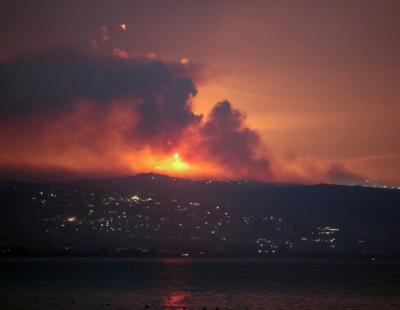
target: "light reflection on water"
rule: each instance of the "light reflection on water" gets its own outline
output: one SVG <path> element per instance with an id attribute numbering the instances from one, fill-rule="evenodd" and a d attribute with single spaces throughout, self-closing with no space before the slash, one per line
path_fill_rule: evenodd
<path id="1" fill-rule="evenodd" d="M 164 308 L 180 309 L 185 308 L 188 306 L 186 302 L 185 301 L 186 298 L 190 296 L 190 294 L 189 293 L 177 292 L 172 292 L 165 298 L 163 304 Z"/>
<path id="2" fill-rule="evenodd" d="M 227 260 L 219 259 L 201 260 L 179 259 L 155 260 L 123 259 L 27 259 L 23 260 L 0 260 L 0 309 L 147 309 L 201 309 L 205 307 L 209 309 L 288 309 L 398 309 L 400 305 L 400 264 L 393 262 L 372 263 L 368 261 L 296 260 L 251 260 L 245 259 Z"/>

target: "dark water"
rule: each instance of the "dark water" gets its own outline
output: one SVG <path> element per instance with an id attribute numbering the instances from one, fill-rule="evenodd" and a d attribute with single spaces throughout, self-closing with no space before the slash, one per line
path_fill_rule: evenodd
<path id="1" fill-rule="evenodd" d="M 317 260 L 225 260 L 221 259 L 205 260 L 176 259 L 150 260 L 126 259 L 15 259 L 13 260 L 0 260 L 0 309 L 145 309 L 146 305 L 151 309 L 183 308 L 190 309 L 217 309 L 295 309 L 400 309 L 400 262 Z"/>

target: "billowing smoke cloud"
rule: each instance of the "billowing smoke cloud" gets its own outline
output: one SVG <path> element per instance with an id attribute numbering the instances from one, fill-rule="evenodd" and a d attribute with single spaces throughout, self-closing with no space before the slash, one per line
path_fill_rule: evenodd
<path id="1" fill-rule="evenodd" d="M 183 128 L 200 121 L 201 117 L 193 113 L 190 106 L 190 97 L 196 94 L 196 89 L 191 79 L 182 77 L 175 77 L 167 65 L 159 61 L 147 62 L 141 62 L 113 57 L 86 55 L 70 52 L 52 52 L 44 54 L 27 57 L 0 65 L 0 114 L 2 118 L 13 117 L 26 117 L 37 116 L 52 117 L 58 113 L 71 111 L 78 100 L 85 100 L 96 102 L 99 106 L 108 105 L 115 100 L 133 102 L 132 107 L 137 115 L 138 123 L 134 129 L 136 137 L 150 138 L 161 133 L 165 135 L 175 135 Z"/>
<path id="2" fill-rule="evenodd" d="M 223 101 L 216 104 L 210 113 L 207 120 L 201 128 L 200 132 L 201 146 L 204 147 L 208 155 L 218 162 L 220 166 L 224 167 L 229 171 L 234 170 L 234 174 L 242 177 L 251 176 L 258 179 L 272 179 L 272 173 L 270 169 L 270 163 L 265 154 L 265 150 L 260 149 L 263 145 L 259 135 L 254 131 L 244 126 L 244 115 L 239 111 L 233 108 L 229 101 Z"/>
<path id="3" fill-rule="evenodd" d="M 56 51 L 23 57 L 0 64 L 0 170 L 61 171 L 69 175 L 90 176 L 110 174 L 116 175 L 151 171 L 197 177 L 228 178 L 248 178 L 269 181 L 286 181 L 297 180 L 308 182 L 307 175 L 286 167 L 274 158 L 264 144 L 257 132 L 245 126 L 245 115 L 237 110 L 227 101 L 218 102 L 206 118 L 193 112 L 190 99 L 198 93 L 191 77 L 201 76 L 192 64 L 168 64 L 144 58 L 140 60 L 117 56 L 88 55 L 76 52 Z M 357 177 L 341 167 L 334 166 L 321 169 L 310 169 L 313 180 L 334 181 Z"/>

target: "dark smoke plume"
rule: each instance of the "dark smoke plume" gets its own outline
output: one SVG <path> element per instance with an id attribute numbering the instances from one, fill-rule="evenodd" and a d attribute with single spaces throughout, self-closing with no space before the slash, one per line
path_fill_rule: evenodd
<path id="1" fill-rule="evenodd" d="M 192 111 L 191 100 L 197 93 L 192 77 L 202 77 L 199 68 L 194 65 L 168 64 L 158 61 L 86 54 L 70 51 L 54 51 L 29 55 L 0 63 L 0 170 L 11 171 L 15 168 L 40 169 L 54 167 L 58 170 L 68 169 L 72 173 L 89 171 L 128 171 L 141 172 L 140 163 L 148 169 L 157 166 L 157 158 L 168 157 L 173 152 L 183 150 L 184 158 L 201 167 L 197 174 L 202 174 L 202 167 L 209 177 L 250 178 L 269 181 L 312 180 L 332 181 L 336 183 L 349 182 L 360 182 L 360 177 L 340 166 L 334 164 L 326 168 L 317 168 L 314 162 L 299 160 L 298 169 L 285 168 L 285 162 L 281 163 L 272 157 L 258 133 L 245 125 L 245 116 L 227 101 L 221 101 L 215 105 L 206 119 Z"/>
<path id="2" fill-rule="evenodd" d="M 190 151 L 223 167 L 229 175 L 242 176 L 270 178 L 270 161 L 258 155 L 259 148 L 262 143 L 257 133 L 244 126 L 244 117 L 240 112 L 232 108 L 229 102 L 225 101 L 218 103 L 211 112 L 206 122 L 202 122 L 202 115 L 194 114 L 191 107 L 191 97 L 195 96 L 197 91 L 192 79 L 183 76 L 181 66 L 174 64 L 169 65 L 158 61 L 133 60 L 107 56 L 89 55 L 68 51 L 54 51 L 20 58 L 0 64 L 0 111 L 2 120 L 27 120 L 31 117 L 57 120 L 56 116 L 73 111 L 78 101 L 88 101 L 96 106 L 96 116 L 101 111 L 108 111 L 105 107 L 110 106 L 115 102 L 125 102 L 134 112 L 135 118 L 124 134 L 127 141 L 135 141 L 135 147 L 140 147 L 138 141 L 149 144 L 154 148 L 177 144 L 183 132 L 188 128 L 197 133 L 196 139 L 200 144 L 192 143 Z M 81 126 L 74 126 L 73 130 Z"/>
<path id="3" fill-rule="evenodd" d="M 195 95 L 197 91 L 191 79 L 182 77 L 175 77 L 167 65 L 159 61 L 141 62 L 113 57 L 86 55 L 75 52 L 57 51 L 20 58 L 0 65 L 0 114 L 2 118 L 14 118 L 35 116 L 50 117 L 58 113 L 70 110 L 78 100 L 87 100 L 95 102 L 100 105 L 106 105 L 116 100 L 123 101 L 134 100 L 132 107 L 138 115 L 139 123 L 136 129 L 140 135 L 151 136 L 164 132 L 175 131 L 200 121 L 201 117 L 194 114 L 190 106 L 190 97 Z"/>
<path id="4" fill-rule="evenodd" d="M 259 151 L 263 144 L 259 134 L 244 125 L 244 115 L 239 111 L 231 107 L 230 102 L 225 100 L 216 104 L 210 113 L 207 120 L 204 124 L 200 131 L 202 146 L 206 148 L 207 152 L 217 160 L 219 164 L 231 170 L 235 170 L 238 175 L 245 176 L 250 175 L 254 177 L 261 177 L 271 179 L 272 175 L 270 168 L 270 162 L 265 156 L 260 156 Z"/>

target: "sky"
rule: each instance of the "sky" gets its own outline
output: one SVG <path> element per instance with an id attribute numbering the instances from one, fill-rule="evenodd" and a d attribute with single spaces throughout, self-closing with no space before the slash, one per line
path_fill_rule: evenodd
<path id="1" fill-rule="evenodd" d="M 251 178 L 269 181 L 315 183 L 319 182 L 400 184 L 400 94 L 398 87 L 400 78 L 399 1 L 64 1 L 1 1 L 0 36 L 3 42 L 0 50 L 1 112 L 0 175 L 9 178 L 111 175 L 153 171 L 192 177 Z M 126 77 L 132 78 L 133 88 L 144 87 L 147 91 L 132 90 L 123 82 Z M 149 118 L 150 104 L 156 102 L 161 111 Z M 63 87 L 74 82 L 75 75 L 79 77 L 79 85 Z"/>

